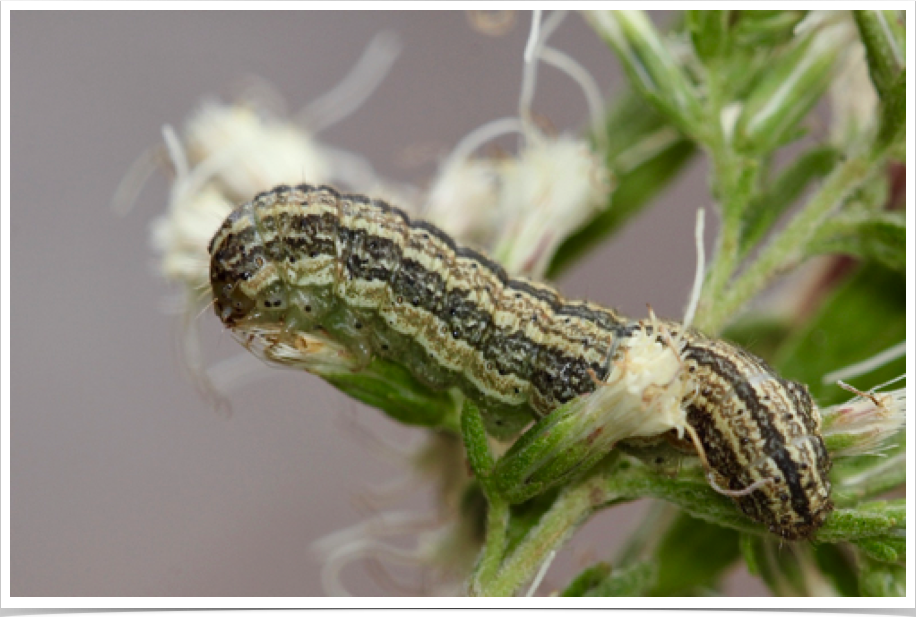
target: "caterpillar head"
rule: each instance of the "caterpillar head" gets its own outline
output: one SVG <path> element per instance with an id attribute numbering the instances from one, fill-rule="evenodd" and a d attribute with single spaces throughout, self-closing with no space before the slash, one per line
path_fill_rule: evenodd
<path id="1" fill-rule="evenodd" d="M 210 244 L 210 283 L 214 300 L 214 311 L 227 327 L 232 327 L 242 322 L 255 323 L 282 321 L 287 305 L 287 293 L 276 266 L 265 254 L 265 250 L 250 216 L 245 215 L 246 204 L 232 213 L 217 232 Z"/>

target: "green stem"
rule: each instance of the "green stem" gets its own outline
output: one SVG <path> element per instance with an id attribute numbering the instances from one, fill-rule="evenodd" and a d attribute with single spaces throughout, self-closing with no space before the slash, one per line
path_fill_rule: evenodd
<path id="1" fill-rule="evenodd" d="M 782 271 L 794 265 L 803 257 L 805 246 L 827 216 L 864 180 L 875 167 L 876 160 L 866 156 L 859 156 L 848 160 L 837 168 L 828 178 L 817 193 L 802 210 L 733 284 L 712 295 L 716 290 L 709 290 L 709 301 L 702 305 L 695 324 L 698 328 L 710 334 L 716 334 L 734 317 L 742 306 L 761 291 Z"/>
<path id="2" fill-rule="evenodd" d="M 706 131 L 704 142 L 713 166 L 713 192 L 720 204 L 721 224 L 715 257 L 705 284 L 700 306 L 701 311 L 719 297 L 739 264 L 742 215 L 749 206 L 758 167 L 757 161 L 737 151 L 723 124 L 722 116 L 725 105 L 725 89 L 717 66 L 710 66 L 707 75 L 708 97 Z"/>
<path id="3" fill-rule="evenodd" d="M 509 522 L 509 506 L 507 502 L 501 499 L 490 498 L 488 505 L 486 540 L 470 583 L 469 595 L 474 596 L 489 595 L 483 592 L 487 582 L 493 579 L 503 559 L 507 543 L 507 533 Z"/>
<path id="4" fill-rule="evenodd" d="M 524 583 L 532 578 L 541 564 L 551 552 L 561 546 L 578 526 L 585 520 L 595 507 L 606 501 L 607 497 L 600 480 L 596 478 L 573 486 L 561 493 L 550 509 L 541 518 L 537 525 L 530 530 L 491 579 L 481 581 L 480 595 L 502 597 L 514 595 Z"/>

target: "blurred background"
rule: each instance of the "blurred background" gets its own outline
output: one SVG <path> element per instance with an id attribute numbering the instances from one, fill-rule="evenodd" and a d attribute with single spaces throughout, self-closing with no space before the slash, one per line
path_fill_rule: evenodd
<path id="1" fill-rule="evenodd" d="M 437 161 L 465 134 L 487 121 L 516 114 L 530 14 L 518 14 L 500 37 L 481 32 L 463 12 L 427 12 L 107 12 L 65 13 L 16 11 L 11 15 L 12 285 L 11 446 L 11 594 L 15 596 L 322 596 L 321 559 L 311 547 L 317 540 L 387 510 L 428 512 L 434 496 L 427 486 L 382 501 L 372 496 L 378 487 L 408 474 L 406 453 L 423 442 L 422 431 L 396 425 L 378 411 L 361 406 L 310 374 L 276 370 L 231 394 L 232 415 L 218 414 L 188 379 L 178 358 L 179 318 L 165 310 L 176 291 L 158 277 L 149 241 L 151 222 L 166 210 L 169 183 L 164 173 L 153 175 L 127 216 L 116 216 L 109 203 L 131 164 L 145 149 L 160 143 L 163 123 L 179 127 L 205 96 L 230 101 L 254 75 L 273 85 L 293 111 L 333 88 L 359 58 L 372 35 L 391 29 L 404 47 L 389 75 L 358 112 L 320 134 L 322 142 L 364 156 L 384 178 L 423 186 L 434 176 Z M 696 207 L 710 205 L 703 162 L 698 159 L 650 210 L 567 272 L 559 282 L 560 290 L 642 316 L 649 302 L 659 315 L 678 318 L 688 295 L 695 267 L 693 230 Z M 574 573 L 597 559 L 610 559 L 645 510 L 639 502 L 597 514 L 556 559 L 539 592 L 560 590 Z M 550 41 L 586 66 L 610 99 L 622 80 L 615 58 L 578 15 L 569 15 Z M 585 125 L 587 106 L 580 90 L 566 75 L 542 64 L 533 109 L 561 131 L 579 132 Z M 420 586 L 394 586 L 357 562 L 340 575 L 349 592 L 360 595 L 417 594 Z M 207 359 L 214 362 L 238 354 L 239 348 L 208 310 L 200 318 Z M 730 595 L 765 595 L 765 589 L 743 572 L 735 571 L 726 590 Z M 386 455 L 371 443 L 375 434 L 404 451 L 404 457 Z M 395 569 L 401 580 L 419 582 L 416 568 Z M 415 542 L 410 534 L 393 541 L 408 550 Z"/>

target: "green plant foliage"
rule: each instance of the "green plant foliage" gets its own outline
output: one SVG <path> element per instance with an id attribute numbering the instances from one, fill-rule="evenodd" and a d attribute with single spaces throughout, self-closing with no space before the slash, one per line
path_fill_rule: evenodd
<path id="1" fill-rule="evenodd" d="M 607 163 L 619 182 L 610 208 L 568 241 L 555 258 L 551 272 L 557 272 L 640 210 L 673 174 L 662 169 L 667 158 L 683 161 L 696 147 L 712 160 L 710 187 L 721 208 L 722 226 L 697 315 L 697 324 L 715 334 L 748 302 L 780 276 L 816 254 L 848 255 L 864 262 L 837 287 L 836 277 L 808 290 L 815 311 L 803 320 L 760 314 L 734 322 L 725 334 L 771 360 L 788 377 L 806 383 L 822 406 L 850 399 L 850 393 L 821 380 L 826 373 L 861 361 L 905 339 L 905 220 L 899 213 L 882 211 L 888 192 L 883 165 L 899 148 L 905 117 L 901 104 L 906 69 L 895 63 L 894 45 L 902 44 L 896 14 L 862 13 L 855 20 L 836 13 L 803 29 L 799 25 L 809 14 L 797 11 L 688 11 L 682 27 L 662 36 L 641 12 L 592 13 L 588 19 L 617 55 L 633 87 L 609 115 L 607 127 L 611 148 Z M 666 444 L 619 447 L 584 475 L 575 475 L 576 461 L 587 459 L 566 436 L 583 434 L 562 410 L 523 435 L 493 467 L 493 483 L 501 496 L 517 502 L 512 517 L 533 504 L 507 552 L 496 582 L 484 591 L 505 590 L 509 567 L 523 568 L 519 582 L 533 576 L 537 565 L 520 557 L 546 556 L 567 537 L 560 524 L 577 525 L 599 509 L 641 497 L 653 497 L 679 509 L 673 514 L 647 517 L 619 559 L 586 568 L 567 588 L 563 595 L 688 595 L 713 591 L 740 558 L 778 595 L 901 595 L 905 520 L 903 501 L 870 501 L 905 483 L 903 432 L 886 436 L 883 456 L 865 455 L 837 458 L 832 474 L 837 508 L 810 543 L 784 544 L 738 513 L 730 500 L 711 489 L 697 460 L 666 450 Z M 859 131 L 860 142 L 812 147 L 793 156 L 775 175 L 769 171 L 775 152 L 804 133 L 806 119 L 833 81 L 836 64 L 857 33 L 864 39 L 880 100 L 876 131 Z M 660 130 L 676 130 L 679 137 L 628 168 L 620 163 L 628 157 L 613 141 L 636 143 Z M 901 358 L 853 381 L 864 389 L 902 374 Z M 827 446 L 841 450 L 856 442 L 853 434 L 833 432 Z M 686 37 L 693 43 L 693 56 L 671 50 Z"/>
<path id="2" fill-rule="evenodd" d="M 858 362 L 906 339 L 906 312 L 905 282 L 903 274 L 890 271 L 874 264 L 864 268 L 825 299 L 817 313 L 782 345 L 774 360 L 776 366 L 787 377 L 807 384 L 812 394 L 821 405 L 837 403 L 850 398 L 849 394 L 834 383 L 824 384 L 822 379 L 825 374 Z M 903 357 L 861 378 L 851 380 L 853 384 L 864 389 L 894 378 L 906 372 Z"/>
<path id="3" fill-rule="evenodd" d="M 693 326 L 714 337 L 722 333 L 771 361 L 783 376 L 806 384 L 822 409 L 853 398 L 824 375 L 860 362 L 906 339 L 906 225 L 903 213 L 886 210 L 889 161 L 901 156 L 906 125 L 905 33 L 898 12 L 693 11 L 664 33 L 641 11 L 606 11 L 587 14 L 588 22 L 617 58 L 629 82 L 609 107 L 600 142 L 614 187 L 608 207 L 564 242 L 553 256 L 548 275 L 556 275 L 649 206 L 694 156 L 703 153 L 709 161 L 709 187 L 719 223 L 715 252 L 709 259 Z M 462 437 L 472 480 L 466 481 L 458 517 L 484 541 L 466 590 L 474 596 L 517 595 L 581 525 L 597 512 L 634 499 L 651 498 L 657 502 L 621 554 L 584 569 L 565 589 L 563 596 L 694 595 L 719 591 L 724 574 L 742 562 L 777 595 L 905 595 L 905 499 L 887 499 L 888 493 L 905 486 L 905 436 L 886 428 L 880 454 L 855 452 L 856 434 L 835 430 L 824 439 L 835 460 L 831 477 L 836 508 L 809 542 L 786 543 L 740 512 L 731 499 L 713 489 L 698 455 L 668 434 L 638 439 L 614 433 L 605 408 L 582 413 L 586 397 L 575 399 L 534 423 L 513 443 L 496 447 L 478 407 L 453 391 L 434 391 L 397 364 L 374 360 L 364 371 L 321 374 L 333 385 L 402 422 Z M 859 119 L 869 126 L 848 133 L 844 142 L 782 148 L 802 137 L 850 48 L 865 51 L 878 102 Z M 742 313 L 764 290 L 815 255 L 834 255 L 832 275 L 803 290 L 796 313 Z M 864 391 L 904 374 L 904 357 L 850 380 Z M 639 385 L 643 403 L 651 386 Z"/>
<path id="4" fill-rule="evenodd" d="M 668 527 L 654 555 L 658 570 L 655 584 L 651 590 L 652 595 L 665 596 L 691 595 L 691 590 L 698 588 L 715 589 L 719 584 L 723 574 L 733 567 L 740 554 L 737 532 L 681 513 Z"/>

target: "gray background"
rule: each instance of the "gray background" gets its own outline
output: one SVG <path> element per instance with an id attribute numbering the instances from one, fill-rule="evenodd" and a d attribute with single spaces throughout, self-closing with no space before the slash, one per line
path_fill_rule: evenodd
<path id="1" fill-rule="evenodd" d="M 280 12 L 88 13 L 14 12 L 11 19 L 12 263 L 12 354 L 11 595 L 20 596 L 165 595 L 320 595 L 319 562 L 309 547 L 317 538 L 365 519 L 368 489 L 404 474 L 404 466 L 382 458 L 346 427 L 348 418 L 400 445 L 418 444 L 419 431 L 398 427 L 374 410 L 363 408 L 312 376 L 281 370 L 234 394 L 229 420 L 214 412 L 183 375 L 176 358 L 176 319 L 162 311 L 163 299 L 172 292 L 154 273 L 148 242 L 149 222 L 165 208 L 168 184 L 160 174 L 147 186 L 130 216 L 118 219 L 108 208 L 115 187 L 139 152 L 159 141 L 163 122 L 178 126 L 204 95 L 230 97 L 239 79 L 254 74 L 273 82 L 294 110 L 331 88 L 352 67 L 371 35 L 388 28 L 399 33 L 405 49 L 388 78 L 360 111 L 320 136 L 324 142 L 365 155 L 387 177 L 421 183 L 430 179 L 434 165 L 410 169 L 398 164 L 401 152 L 418 144 L 438 144 L 443 150 L 483 122 L 515 113 L 529 17 L 523 14 L 508 35 L 496 39 L 473 31 L 462 13 L 284 13 Z M 662 197 L 655 208 L 571 270 L 559 284 L 567 296 L 584 297 L 641 315 L 649 302 L 660 315 L 678 317 L 688 293 L 694 269 L 693 224 L 696 207 L 710 203 L 701 161 Z M 551 567 L 541 591 L 554 591 L 589 560 L 609 557 L 638 520 L 643 505 L 636 504 L 596 515 Z M 562 25 L 550 43 L 582 61 L 609 93 L 621 79 L 614 58 L 575 14 Z M 534 108 L 560 128 L 580 128 L 587 110 L 580 91 L 565 75 L 543 66 Z M 201 317 L 209 356 L 215 360 L 238 352 L 209 313 Z M 345 574 L 348 587 L 357 594 L 411 593 L 382 585 L 358 564 Z M 729 581 L 730 594 L 761 595 L 763 587 L 739 571 Z M 379 508 L 424 510 L 431 497 L 422 491 Z"/>

